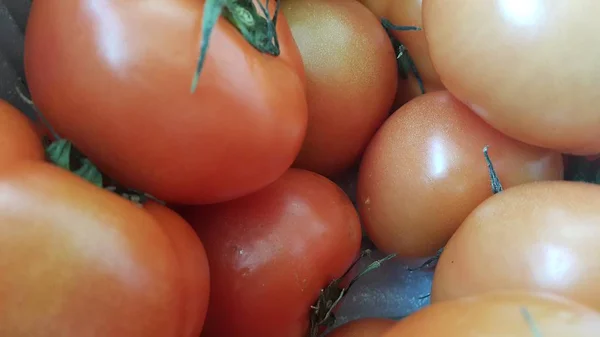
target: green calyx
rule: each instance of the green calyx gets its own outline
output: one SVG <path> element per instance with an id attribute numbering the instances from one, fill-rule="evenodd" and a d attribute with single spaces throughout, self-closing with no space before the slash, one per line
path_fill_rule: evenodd
<path id="1" fill-rule="evenodd" d="M 103 189 L 104 179 L 102 174 L 94 164 L 73 146 L 71 142 L 65 139 L 60 139 L 53 142 L 46 148 L 46 155 L 48 160 L 57 166 L 69 171 L 77 175 L 91 183 Z"/>
<path id="2" fill-rule="evenodd" d="M 201 35 L 202 39 L 199 56 L 191 88 L 192 94 L 197 88 L 199 80 L 206 58 L 211 38 L 212 32 L 220 16 L 222 16 L 230 22 L 254 48 L 262 53 L 274 56 L 280 55 L 280 48 L 277 36 L 276 29 L 280 1 L 276 1 L 276 8 L 272 18 L 269 9 L 269 0 L 263 5 L 261 1 L 254 2 L 253 0 L 206 0 L 204 6 Z"/>
<path id="3" fill-rule="evenodd" d="M 49 144 L 46 148 L 46 154 L 47 160 L 55 165 L 72 173 L 82 178 L 96 186 L 118 195 L 126 199 L 139 206 L 141 206 L 150 200 L 164 205 L 164 202 L 144 192 L 124 187 L 111 179 L 103 175 L 99 169 L 69 141 L 65 139 L 59 139 Z"/>

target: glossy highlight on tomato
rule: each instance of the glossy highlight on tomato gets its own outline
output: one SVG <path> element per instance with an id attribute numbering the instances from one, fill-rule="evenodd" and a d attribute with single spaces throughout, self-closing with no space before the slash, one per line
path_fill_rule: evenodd
<path id="1" fill-rule="evenodd" d="M 176 203 L 212 203 L 233 199 L 257 190 L 274 181 L 291 166 L 301 146 L 306 131 L 307 115 L 304 72 L 301 58 L 284 16 L 279 17 L 277 27 L 280 55 L 276 57 L 260 53 L 245 40 L 238 30 L 223 18 L 219 19 L 213 31 L 208 53 L 197 90 L 190 94 L 190 86 L 198 58 L 204 1 L 190 0 L 66 0 L 53 3 L 39 0 L 32 4 L 26 33 L 25 64 L 26 76 L 34 102 L 62 137 L 69 139 L 105 173 L 126 186 L 146 192 L 166 201 Z"/>
<path id="2" fill-rule="evenodd" d="M 278 180 L 264 189 L 248 196 L 221 204 L 188 207 L 180 212 L 196 230 L 206 249 L 211 269 L 211 296 L 203 337 L 283 337 L 307 337 L 309 323 L 309 314 L 320 293 L 333 279 L 342 276 L 359 253 L 361 238 L 361 230 L 358 216 L 351 202 L 341 189 L 329 180 L 315 173 L 297 169 L 290 169 Z"/>
<path id="3" fill-rule="evenodd" d="M 580 155 L 596 154 L 600 152 L 600 115 L 597 108 L 600 104 L 600 96 L 596 93 L 600 83 L 600 69 L 597 61 L 600 57 L 600 36 L 596 33 L 600 28 L 597 15 L 600 11 L 600 2 L 593 0 L 423 0 L 423 22 L 433 64 L 446 88 L 469 106 L 490 124 L 504 133 L 523 142 Z"/>
<path id="4" fill-rule="evenodd" d="M 65 170 L 43 162 L 23 161 L 0 171 L 0 305 L 0 335 L 37 337 L 56 336 L 70 337 L 91 336 L 134 337 L 198 337 L 202 328 L 208 300 L 208 266 L 202 245 L 184 220 L 173 212 L 156 203 L 145 210 L 116 195 L 96 187 Z"/>
<path id="5" fill-rule="evenodd" d="M 499 290 L 527 289 L 533 291 L 547 291 L 568 297 L 600 311 L 600 263 L 595 255 L 600 237 L 600 186 L 577 182 L 556 181 L 529 183 L 504 190 L 485 201 L 470 214 L 447 244 L 436 267 L 431 297 L 433 303 Z"/>
<path id="6" fill-rule="evenodd" d="M 417 97 L 395 112 L 379 130 L 367 148 L 360 167 L 358 183 L 358 207 L 365 231 L 378 248 L 389 253 L 397 253 L 405 257 L 425 257 L 434 255 L 447 241 L 471 211 L 492 194 L 489 174 L 482 150 L 488 145 L 491 158 L 504 187 L 508 187 L 539 180 L 563 180 L 563 160 L 560 153 L 522 143 L 508 137 L 494 129 L 446 91 L 438 91 Z"/>

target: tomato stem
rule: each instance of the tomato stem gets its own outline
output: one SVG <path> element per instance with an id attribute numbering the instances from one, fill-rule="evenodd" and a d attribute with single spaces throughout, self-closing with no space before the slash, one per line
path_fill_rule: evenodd
<path id="1" fill-rule="evenodd" d="M 489 147 L 490 146 L 486 145 L 483 150 L 485 160 L 487 165 L 491 183 L 492 194 L 496 194 L 503 191 L 503 188 L 500 181 L 494 168 L 488 152 Z"/>
<path id="2" fill-rule="evenodd" d="M 397 254 L 391 254 L 373 262 L 351 279 L 346 287 L 341 286 L 342 281 L 347 277 L 361 259 L 366 256 L 370 256 L 371 250 L 367 249 L 362 251 L 359 257 L 355 260 L 341 277 L 333 280 L 326 288 L 321 289 L 321 293 L 315 304 L 310 308 L 312 309 L 310 321 L 309 337 L 318 337 L 321 328 L 330 328 L 335 322 L 335 316 L 333 312 L 340 303 L 354 283 L 368 273 L 376 269 L 380 268 L 383 263 L 396 257 Z"/>
<path id="3" fill-rule="evenodd" d="M 265 5 L 259 0 L 256 5 L 253 0 L 205 0 L 201 31 L 202 39 L 200 50 L 200 54 L 197 62 L 196 69 L 192 82 L 191 93 L 195 92 L 198 86 L 199 78 L 205 62 L 212 32 L 220 16 L 222 16 L 232 24 L 253 47 L 262 53 L 274 56 L 280 55 L 280 48 L 277 36 L 276 27 L 280 5 L 280 1 L 276 1 L 276 8 L 272 18 L 269 9 L 270 0 L 266 0 Z"/>
<path id="4" fill-rule="evenodd" d="M 540 330 L 532 316 L 530 312 L 527 308 L 523 307 L 522 309 L 521 307 L 521 313 L 528 325 L 534 337 L 543 337 L 543 336 Z"/>
<path id="5" fill-rule="evenodd" d="M 392 30 L 401 31 L 418 31 L 422 29 L 415 26 L 397 26 L 392 24 L 389 20 L 382 18 L 381 21 L 382 25 L 386 31 L 392 43 L 393 48 L 396 52 L 396 56 L 399 74 L 402 79 L 406 80 L 411 73 L 415 76 L 422 94 L 424 94 L 425 90 L 423 82 L 419 72 L 407 49 L 391 32 Z"/>
<path id="6" fill-rule="evenodd" d="M 408 268 L 409 271 L 417 271 L 422 270 L 428 268 L 434 267 L 437 263 L 438 262 L 440 257 L 444 250 L 444 246 L 436 252 L 436 255 L 428 259 L 423 263 L 419 266 L 415 268 Z"/>

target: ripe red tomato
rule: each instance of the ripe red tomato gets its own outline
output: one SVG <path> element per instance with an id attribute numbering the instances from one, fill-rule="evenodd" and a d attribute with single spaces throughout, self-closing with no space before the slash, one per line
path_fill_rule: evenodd
<path id="1" fill-rule="evenodd" d="M 486 145 L 490 145 L 490 155 L 502 183 L 506 187 L 537 180 L 558 180 L 563 178 L 563 161 L 560 153 L 528 145 L 509 138 L 491 127 L 445 90 L 417 97 L 394 113 L 377 133 L 367 148 L 360 167 L 358 185 L 358 206 L 365 230 L 378 248 L 390 253 L 395 252 L 406 257 L 419 257 L 430 256 L 443 246 L 466 217 L 476 206 L 492 194 L 488 170 L 482 151 Z"/>
<path id="2" fill-rule="evenodd" d="M 600 261 L 594 257 L 600 237 L 600 186 L 585 183 L 560 181 L 531 183 L 507 189 L 485 201 L 472 212 L 448 243 L 438 263 L 434 277 L 431 301 L 436 302 L 487 292 L 498 289 L 524 289 L 550 291 L 573 299 L 600 310 Z"/>
<path id="3" fill-rule="evenodd" d="M 184 310 L 180 317 L 182 329 L 180 336 L 189 337 L 198 337 L 203 327 L 208 307 L 210 289 L 209 284 L 209 266 L 206 251 L 192 227 L 176 213 L 168 208 L 153 202 L 144 203 L 144 209 L 156 220 L 171 242 L 176 255 L 181 279 L 181 292 L 183 296 Z"/>
<path id="4" fill-rule="evenodd" d="M 433 304 L 402 320 L 390 329 L 383 337 L 456 337 L 479 336 L 542 337 L 596 337 L 600 328 L 600 314 L 591 309 L 579 304 L 554 295 L 544 294 L 509 292 L 497 292 L 480 296 Z"/>
<path id="5" fill-rule="evenodd" d="M 444 90 L 444 87 L 440 80 L 438 75 L 431 62 L 425 33 L 422 29 L 421 31 L 392 31 L 392 33 L 407 49 L 416 66 L 423 83 L 426 92 Z M 379 18 L 383 18 L 387 19 L 393 24 L 397 26 L 411 26 L 422 27 L 422 0 L 359 0 Z M 414 92 L 413 97 L 417 96 L 420 92 Z M 414 84 L 409 87 L 414 89 Z"/>
<path id="6" fill-rule="evenodd" d="M 328 285 L 331 280 L 342 275 L 360 251 L 361 229 L 357 213 L 347 196 L 334 183 L 315 173 L 291 168 L 278 180 L 264 189 L 248 196 L 225 203 L 203 206 L 191 206 L 181 212 L 196 230 L 205 246 L 211 268 L 211 299 L 217 299 L 210 302 L 203 337 L 281 337 L 303 337 L 307 335 L 310 307 L 316 301 L 321 289 Z"/>
<path id="7" fill-rule="evenodd" d="M 595 154 L 600 152 L 600 139 L 597 135 L 600 128 L 600 118 L 597 110 L 600 100 L 597 90 L 600 85 L 600 68 L 596 65 L 600 55 L 600 40 L 595 33 L 600 27 L 596 13 L 600 13 L 600 3 L 596 0 L 538 0 L 534 1 L 462 0 L 424 0 L 423 5 L 424 29 L 429 43 L 431 60 L 448 90 L 465 102 L 490 124 L 510 136 L 531 144 L 579 154 Z"/>
<path id="8" fill-rule="evenodd" d="M 0 99 L 0 169 L 12 163 L 23 160 L 44 160 L 44 150 L 40 139 L 37 134 L 33 124 L 27 117 L 7 102 Z"/>
<path id="9" fill-rule="evenodd" d="M 172 212 L 158 205 L 149 205 L 149 213 L 113 194 L 95 187 L 65 170 L 42 162 L 22 162 L 0 171 L 0 293 L 0 336 L 56 336 L 72 337 L 89 336 L 134 337 L 196 337 L 200 334 L 208 299 L 208 276 L 207 263 L 201 244 L 185 227 L 185 221 Z"/>
<path id="10" fill-rule="evenodd" d="M 349 322 L 339 327 L 327 334 L 328 337 L 378 337 L 383 335 L 388 330 L 395 325 L 396 321 L 384 318 L 366 318 Z"/>
<path id="11" fill-rule="evenodd" d="M 308 79 L 307 93 L 309 120 L 307 135 L 302 148 L 294 166 L 331 177 L 341 173 L 357 162 L 372 136 L 387 117 L 394 100 L 397 83 L 395 54 L 387 34 L 377 19 L 363 6 L 356 1 L 338 0 L 284 0 L 281 6 L 288 19 L 295 40 L 301 52 Z"/>
<path id="12" fill-rule="evenodd" d="M 222 18 L 217 21 L 197 92 L 190 94 L 190 86 L 198 58 L 204 0 L 109 0 L 100 2 L 84 0 L 65 0 L 54 3 L 38 0 L 32 6 L 27 29 L 25 57 L 26 73 L 33 99 L 60 135 L 70 140 L 104 172 L 126 186 L 147 192 L 161 199 L 175 203 L 210 203 L 232 199 L 257 190 L 277 179 L 294 161 L 305 135 L 307 119 L 304 72 L 301 58 L 284 16 L 279 17 L 277 29 L 281 54 L 275 57 L 260 53 L 245 40 L 237 29 Z"/>

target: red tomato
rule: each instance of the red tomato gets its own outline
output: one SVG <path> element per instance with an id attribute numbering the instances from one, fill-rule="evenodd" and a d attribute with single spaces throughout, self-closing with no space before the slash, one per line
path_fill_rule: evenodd
<path id="1" fill-rule="evenodd" d="M 356 1 L 338 0 L 284 0 L 282 6 L 303 58 L 308 80 L 307 93 L 309 112 L 309 121 L 307 135 L 302 148 L 294 166 L 312 171 L 331 177 L 341 173 L 357 162 L 364 149 L 377 129 L 387 117 L 394 100 L 397 83 L 395 54 L 388 36 L 377 19 L 365 8 Z"/>
<path id="2" fill-rule="evenodd" d="M 596 337 L 600 328 L 600 314 L 591 309 L 574 302 L 552 295 L 547 295 L 528 293 L 509 293 L 499 292 L 464 299 L 433 304 L 402 320 L 389 330 L 383 337 L 473 337 L 477 336 L 544 337 Z"/>
<path id="3" fill-rule="evenodd" d="M 358 189 L 358 205 L 365 230 L 378 248 L 390 253 L 394 252 L 406 257 L 423 257 L 432 255 L 443 246 L 466 217 L 476 206 L 492 194 L 488 170 L 482 151 L 486 145 L 490 145 L 490 155 L 502 183 L 506 187 L 537 180 L 557 180 L 563 178 L 563 161 L 560 153 L 527 145 L 512 139 L 493 129 L 445 90 L 416 97 L 393 114 L 374 137 L 364 155 L 359 172 Z"/>
<path id="4" fill-rule="evenodd" d="M 600 236 L 600 186 L 584 183 L 564 182 L 542 182 L 527 184 L 508 189 L 486 200 L 471 213 L 448 243 L 438 263 L 434 277 L 431 301 L 436 302 L 487 292 L 498 289 L 522 289 L 550 291 L 570 298 L 600 310 L 600 262 L 595 257 Z"/>
<path id="5" fill-rule="evenodd" d="M 44 151 L 41 141 L 37 134 L 33 124 L 27 117 L 7 102 L 0 99 L 0 167 L 2 168 L 17 161 L 26 160 L 44 160 Z"/>
<path id="6" fill-rule="evenodd" d="M 60 135 L 70 140 L 104 172 L 126 186 L 147 192 L 161 199 L 176 203 L 211 203 L 232 199 L 257 190 L 277 179 L 294 161 L 305 135 L 307 116 L 304 73 L 301 58 L 284 16 L 278 19 L 278 33 L 281 55 L 275 57 L 260 53 L 245 40 L 235 27 L 222 18 L 217 21 L 197 92 L 190 94 L 190 86 L 198 58 L 204 1 L 190 0 L 64 0 L 54 3 L 38 0 L 32 6 L 27 28 L 25 60 L 27 78 L 34 101 Z"/>
<path id="7" fill-rule="evenodd" d="M 180 319 L 183 328 L 180 336 L 188 337 L 198 337 L 202 329 L 208 308 L 209 292 L 209 267 L 205 249 L 191 226 L 176 213 L 168 208 L 153 202 L 144 204 L 144 209 L 156 220 L 170 240 L 177 256 L 177 261 L 181 279 L 181 287 L 184 304 L 184 313 L 181 314 Z"/>
<path id="8" fill-rule="evenodd" d="M 392 31 L 392 33 L 407 49 L 416 66 L 423 83 L 426 92 L 444 90 L 444 87 L 439 78 L 431 62 L 429 55 L 429 50 L 425 36 L 425 31 Z M 421 12 L 422 4 L 422 0 L 359 0 L 379 18 L 383 18 L 387 19 L 393 24 L 397 26 L 411 26 L 422 27 Z M 413 97 L 417 96 L 420 92 L 413 92 Z M 414 89 L 414 84 L 409 87 Z"/>
<path id="9" fill-rule="evenodd" d="M 157 205 L 149 205 L 149 213 L 118 196 L 95 187 L 65 170 L 40 162 L 23 162 L 0 171 L 0 304 L 0 335 L 37 337 L 56 336 L 70 337 L 91 336 L 134 337 L 195 337 L 199 335 L 207 305 L 208 291 L 208 277 L 207 264 L 200 242 L 184 229 L 187 224 L 174 213 Z"/>
<path id="10" fill-rule="evenodd" d="M 395 325 L 396 321 L 384 318 L 366 318 L 364 319 L 354 320 L 339 327 L 327 334 L 328 337 L 378 337 L 383 335 L 388 330 Z"/>
<path id="11" fill-rule="evenodd" d="M 600 54 L 600 40 L 595 33 L 600 27 L 597 15 L 600 11 L 600 2 L 596 0 L 529 0 L 525 1 L 493 0 L 424 0 L 423 5 L 424 29 L 429 43 L 431 59 L 445 86 L 460 99 L 466 102 L 482 117 L 493 126 L 510 136 L 527 143 L 577 154 L 595 154 L 600 152 L 600 138 L 598 134 L 600 120 L 597 108 L 600 103 L 600 96 L 596 93 L 600 84 L 600 69 L 597 65 Z"/>
<path id="12" fill-rule="evenodd" d="M 310 307 L 316 301 L 321 289 L 328 285 L 331 280 L 342 275 L 356 257 L 360 249 L 361 231 L 358 216 L 352 204 L 343 191 L 332 182 L 317 174 L 303 170 L 291 169 L 278 180 L 261 191 L 233 201 L 214 205 L 191 207 L 181 212 L 194 227 L 205 245 L 211 269 L 211 299 L 217 299 L 210 302 L 203 337 L 306 337 L 308 328 Z"/>

